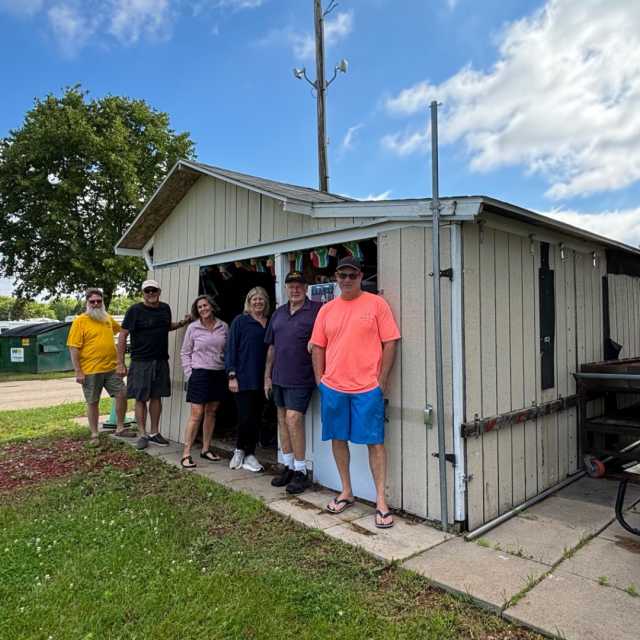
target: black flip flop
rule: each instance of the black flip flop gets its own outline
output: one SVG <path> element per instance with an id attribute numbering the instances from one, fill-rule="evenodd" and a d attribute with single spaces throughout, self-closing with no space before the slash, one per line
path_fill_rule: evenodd
<path id="1" fill-rule="evenodd" d="M 334 498 L 333 501 L 326 506 L 326 511 L 332 514 L 337 515 L 341 513 L 350 507 L 354 506 L 355 502 L 355 498 L 349 499 L 338 499 Z M 339 505 L 345 505 L 340 508 L 334 508 Z"/>
<path id="2" fill-rule="evenodd" d="M 192 469 L 198 466 L 194 463 L 191 455 L 182 458 L 180 462 L 182 468 L 188 469 Z M 187 462 L 187 464 L 184 463 Z"/>
<path id="3" fill-rule="evenodd" d="M 382 510 L 377 509 L 375 519 L 375 527 L 382 529 L 386 529 L 390 528 L 394 526 L 394 522 L 393 520 L 389 523 L 386 524 L 378 522 L 378 516 L 382 519 L 392 516 L 392 512 L 388 511 L 386 513 L 381 511 Z"/>
<path id="4" fill-rule="evenodd" d="M 209 449 L 205 451 L 203 451 L 200 455 L 200 457 L 207 460 L 211 462 L 216 462 L 221 460 L 220 456 L 219 456 Z"/>

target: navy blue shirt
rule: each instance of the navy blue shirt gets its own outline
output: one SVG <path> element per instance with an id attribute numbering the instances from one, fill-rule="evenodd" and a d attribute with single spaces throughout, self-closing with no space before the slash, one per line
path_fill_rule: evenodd
<path id="1" fill-rule="evenodd" d="M 268 325 L 265 337 L 265 343 L 274 346 L 274 360 L 272 374 L 272 382 L 277 385 L 287 387 L 309 388 L 315 386 L 315 380 L 311 358 L 307 346 L 310 339 L 316 317 L 323 303 L 310 300 L 307 298 L 302 307 L 292 315 L 290 311 L 289 303 L 281 306 L 275 311 Z"/>
<path id="2" fill-rule="evenodd" d="M 235 318 L 230 327 L 225 354 L 225 364 L 226 370 L 235 372 L 240 391 L 263 389 L 264 385 L 264 371 L 266 359 L 267 346 L 264 342 L 266 329 L 249 314 L 243 313 Z"/>

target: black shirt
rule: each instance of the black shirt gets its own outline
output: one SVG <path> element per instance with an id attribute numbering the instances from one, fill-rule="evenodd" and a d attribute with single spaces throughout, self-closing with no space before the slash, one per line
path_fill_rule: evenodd
<path id="1" fill-rule="evenodd" d="M 156 360 L 168 360 L 168 336 L 171 326 L 171 310 L 168 304 L 160 302 L 158 307 L 152 307 L 139 303 L 132 305 L 127 311 L 121 326 L 130 332 L 131 349 L 131 360 L 147 361 Z"/>

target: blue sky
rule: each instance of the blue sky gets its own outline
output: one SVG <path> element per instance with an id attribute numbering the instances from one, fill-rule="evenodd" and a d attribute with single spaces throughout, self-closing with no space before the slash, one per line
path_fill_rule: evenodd
<path id="1" fill-rule="evenodd" d="M 441 195 L 485 194 L 552 215 L 638 246 L 640 239 L 640 4 L 623 0 L 484 0 L 340 0 L 326 19 L 327 74 L 341 58 L 349 59 L 349 73 L 339 76 L 328 92 L 330 190 L 359 198 L 430 196 L 427 106 L 433 98 L 441 102 Z M 0 136 L 19 125 L 34 99 L 79 82 L 96 98 L 109 93 L 141 98 L 170 115 L 173 129 L 191 131 L 199 160 L 261 176 L 316 187 L 315 104 L 309 85 L 293 78 L 291 68 L 305 66 L 313 79 L 313 0 L 0 0 L 0 71 L 4 86 L 0 109 Z M 0 293 L 9 292 L 10 284 L 0 281 Z"/>

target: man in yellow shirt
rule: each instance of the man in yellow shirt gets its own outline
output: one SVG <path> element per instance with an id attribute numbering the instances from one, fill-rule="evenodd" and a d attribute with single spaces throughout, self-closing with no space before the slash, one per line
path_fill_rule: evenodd
<path id="1" fill-rule="evenodd" d="M 75 371 L 76 381 L 81 384 L 87 404 L 87 412 L 92 441 L 98 438 L 99 402 L 102 390 L 106 389 L 110 396 L 116 398 L 116 410 L 117 424 L 115 435 L 121 437 L 135 437 L 136 433 L 123 427 L 126 410 L 126 390 L 122 376 L 116 373 L 117 355 L 113 336 L 120 332 L 121 327 L 104 309 L 102 290 L 90 287 L 85 293 L 86 303 L 86 312 L 77 317 L 73 322 L 67 340 L 71 358 Z"/>

